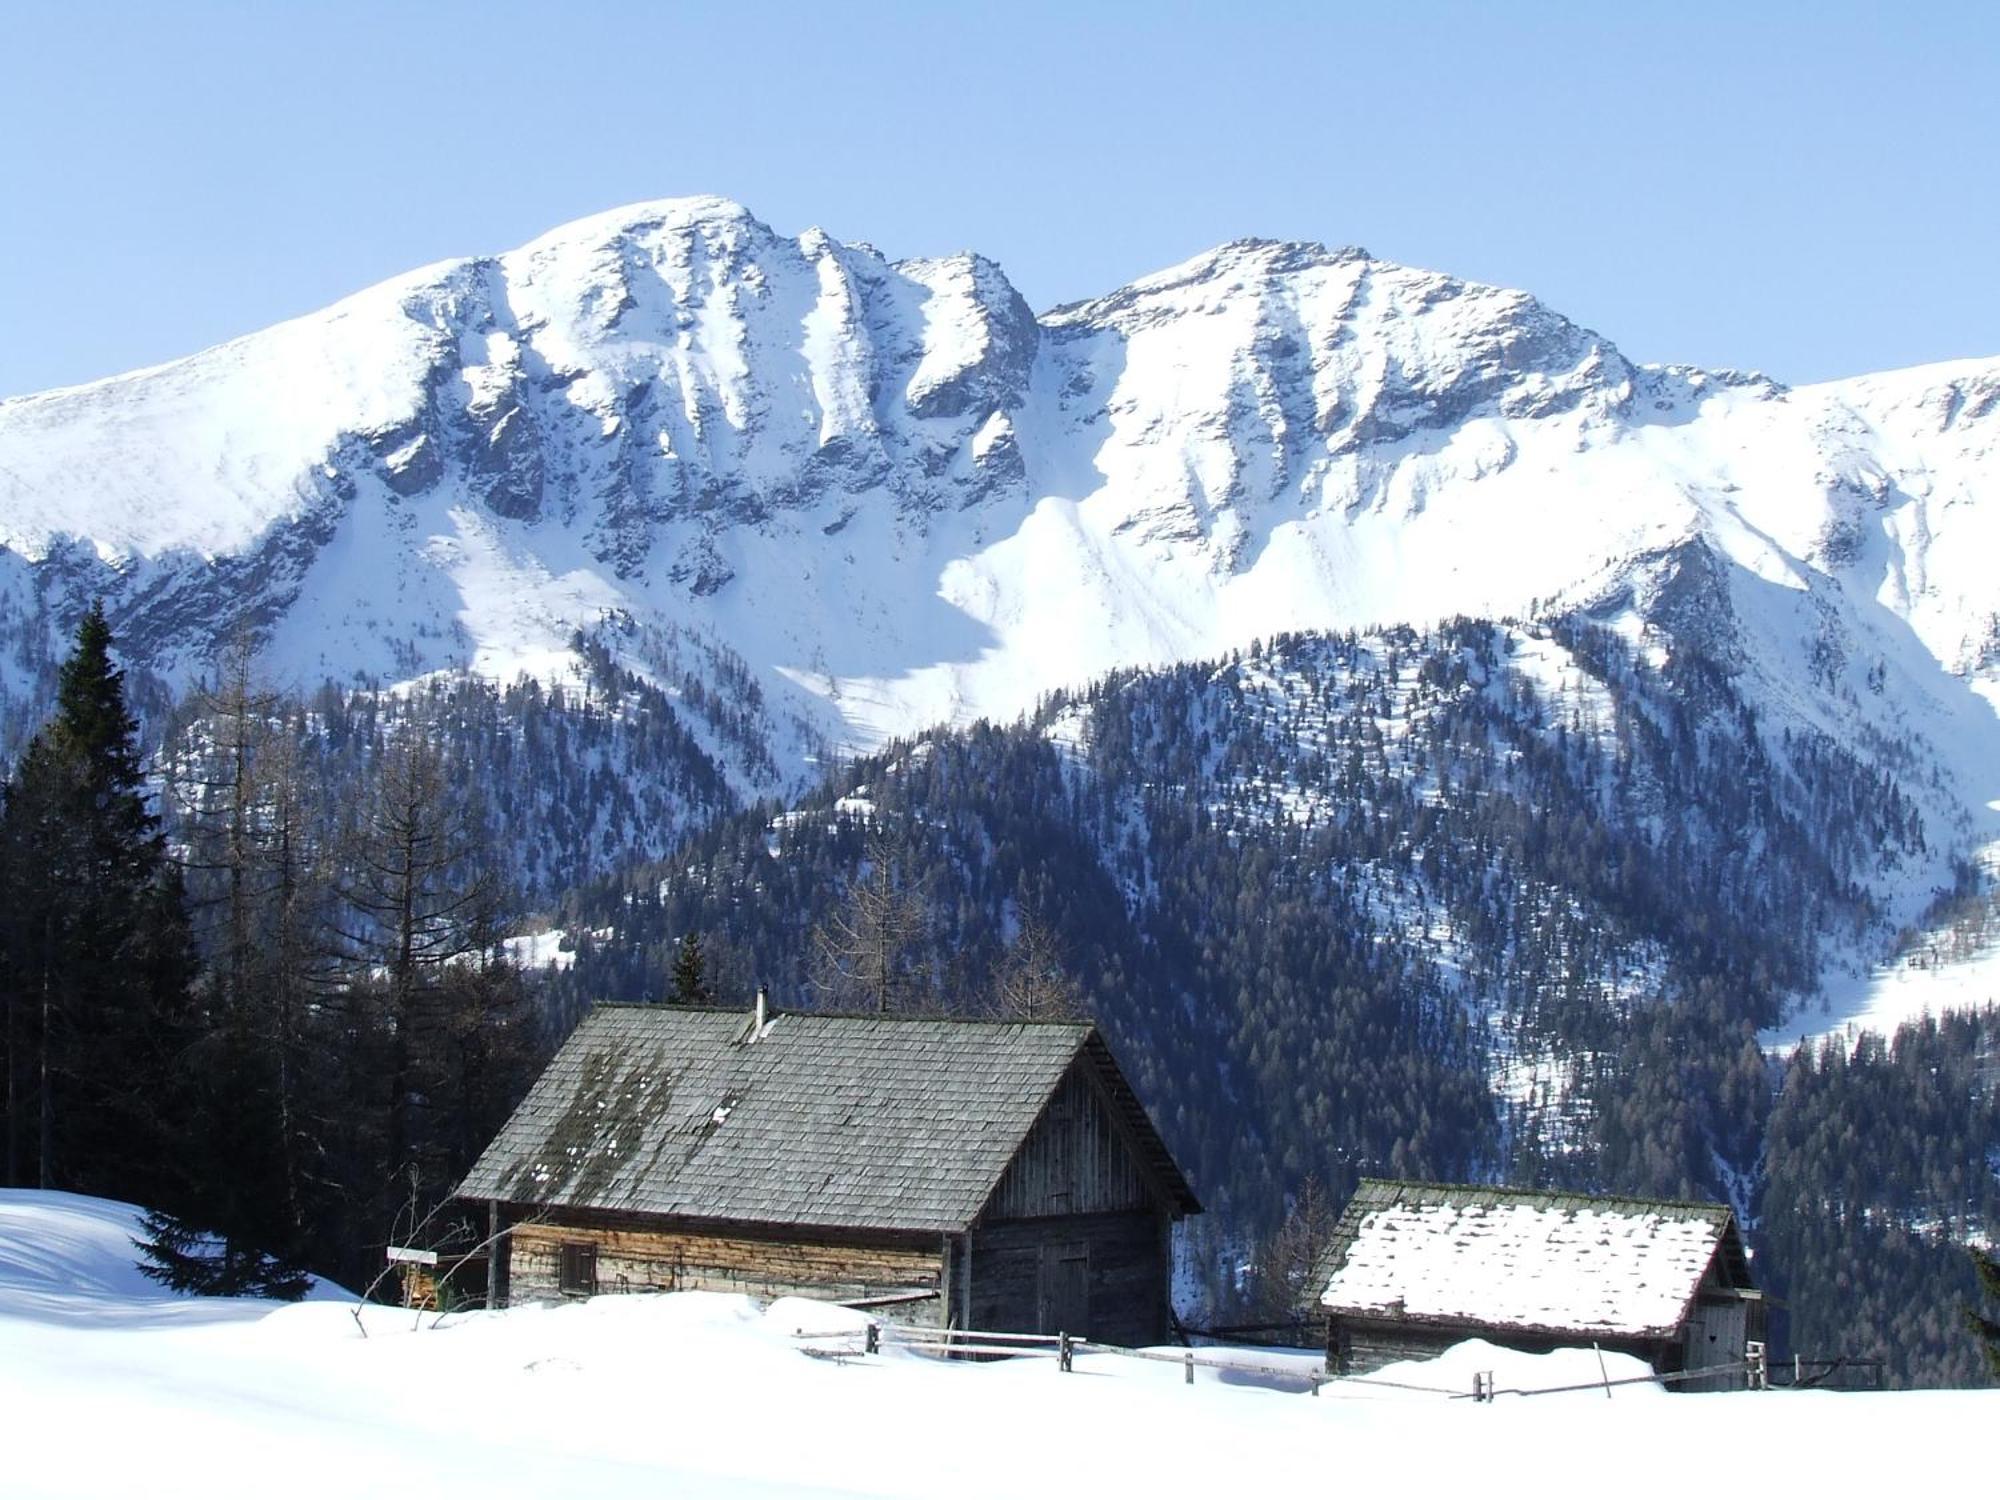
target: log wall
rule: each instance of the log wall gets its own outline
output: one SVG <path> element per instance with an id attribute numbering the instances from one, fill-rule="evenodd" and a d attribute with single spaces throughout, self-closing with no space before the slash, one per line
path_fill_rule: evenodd
<path id="1" fill-rule="evenodd" d="M 1330 1328 L 1328 1368 L 1339 1374 L 1364 1375 L 1401 1360 L 1430 1359 L 1461 1340 L 1480 1335 L 1473 1329 L 1440 1330 L 1431 1325 L 1334 1321 Z"/>
<path id="2" fill-rule="evenodd" d="M 944 1320 L 943 1256 L 940 1241 L 828 1237 L 781 1238 L 748 1231 L 714 1232 L 688 1228 L 656 1228 L 610 1223 L 590 1215 L 568 1216 L 517 1226 L 508 1233 L 510 1300 L 515 1304 L 561 1298 L 560 1255 L 563 1243 L 595 1244 L 598 1293 L 701 1290 L 739 1293 L 765 1298 L 793 1295 L 846 1302 L 895 1297 L 877 1310 L 884 1316 L 927 1326 Z"/>

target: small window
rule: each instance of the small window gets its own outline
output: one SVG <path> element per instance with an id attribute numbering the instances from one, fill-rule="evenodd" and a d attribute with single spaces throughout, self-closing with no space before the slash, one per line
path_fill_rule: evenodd
<path id="1" fill-rule="evenodd" d="M 597 1292 L 597 1248 L 595 1244 L 584 1242 L 567 1242 L 560 1245 L 559 1262 L 559 1285 L 562 1294 L 572 1296 L 591 1296 Z"/>

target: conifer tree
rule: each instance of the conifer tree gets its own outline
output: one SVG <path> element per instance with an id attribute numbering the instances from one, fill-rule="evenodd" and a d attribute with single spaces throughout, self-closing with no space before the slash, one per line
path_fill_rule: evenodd
<path id="1" fill-rule="evenodd" d="M 101 605 L 94 604 L 78 626 L 74 649 L 60 671 L 55 715 L 25 750 L 0 812 L 0 921 L 5 927 L 0 963 L 8 1008 L 8 1168 L 10 1180 L 162 1204 L 185 1196 L 182 1056 L 192 1033 L 191 985 L 194 961 L 178 871 L 167 859 L 163 835 L 143 793 L 136 724 L 125 703 L 123 674 L 110 657 L 112 634 Z"/>
<path id="2" fill-rule="evenodd" d="M 186 1219 L 161 1211 L 152 1211 L 143 1220 L 147 1238 L 139 1243 L 145 1259 L 139 1268 L 144 1275 L 174 1289 L 209 1296 L 254 1296 L 297 1301 L 311 1288 L 311 1274 L 280 1257 L 233 1238 L 208 1234 Z"/>
<path id="3" fill-rule="evenodd" d="M 672 973 L 670 1003 L 681 1006 L 700 1007 L 715 1004 L 716 995 L 707 975 L 707 962 L 699 934 L 689 931 L 683 935 L 676 947 Z"/>
<path id="4" fill-rule="evenodd" d="M 1964 1313 L 1967 1323 L 1979 1339 L 1989 1371 L 1996 1381 L 2000 1381 L 2000 1319 L 1982 1312 L 1978 1308 L 1968 1306 Z M 2000 1312 L 2000 1258 L 1975 1248 L 1967 1250 L 1973 1262 L 1984 1304 L 1990 1309 Z"/>

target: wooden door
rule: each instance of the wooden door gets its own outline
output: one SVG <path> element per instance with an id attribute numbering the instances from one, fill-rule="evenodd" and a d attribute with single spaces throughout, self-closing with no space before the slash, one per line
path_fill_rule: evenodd
<path id="1" fill-rule="evenodd" d="M 1703 1300 L 1698 1303 L 1687 1325 L 1684 1347 L 1684 1371 L 1694 1371 L 1735 1364 L 1743 1360 L 1748 1330 L 1747 1306 L 1743 1301 Z M 1730 1374 L 1685 1380 L 1678 1383 L 1680 1389 L 1698 1391 L 1743 1389 L 1744 1376 L 1733 1370 Z"/>
<path id="2" fill-rule="evenodd" d="M 1089 1323 L 1089 1260 L 1087 1242 L 1045 1244 L 1041 1250 L 1039 1285 L 1039 1331 L 1046 1334 L 1067 1333 L 1079 1336 L 1087 1334 Z"/>

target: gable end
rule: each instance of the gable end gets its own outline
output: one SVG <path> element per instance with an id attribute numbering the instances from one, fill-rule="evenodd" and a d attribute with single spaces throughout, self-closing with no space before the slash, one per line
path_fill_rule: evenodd
<path id="1" fill-rule="evenodd" d="M 1006 1169 L 981 1215 L 984 1222 L 1145 1209 L 1152 1200 L 1142 1169 L 1097 1090 L 1092 1087 L 1081 1058 L 1066 1073 Z"/>

